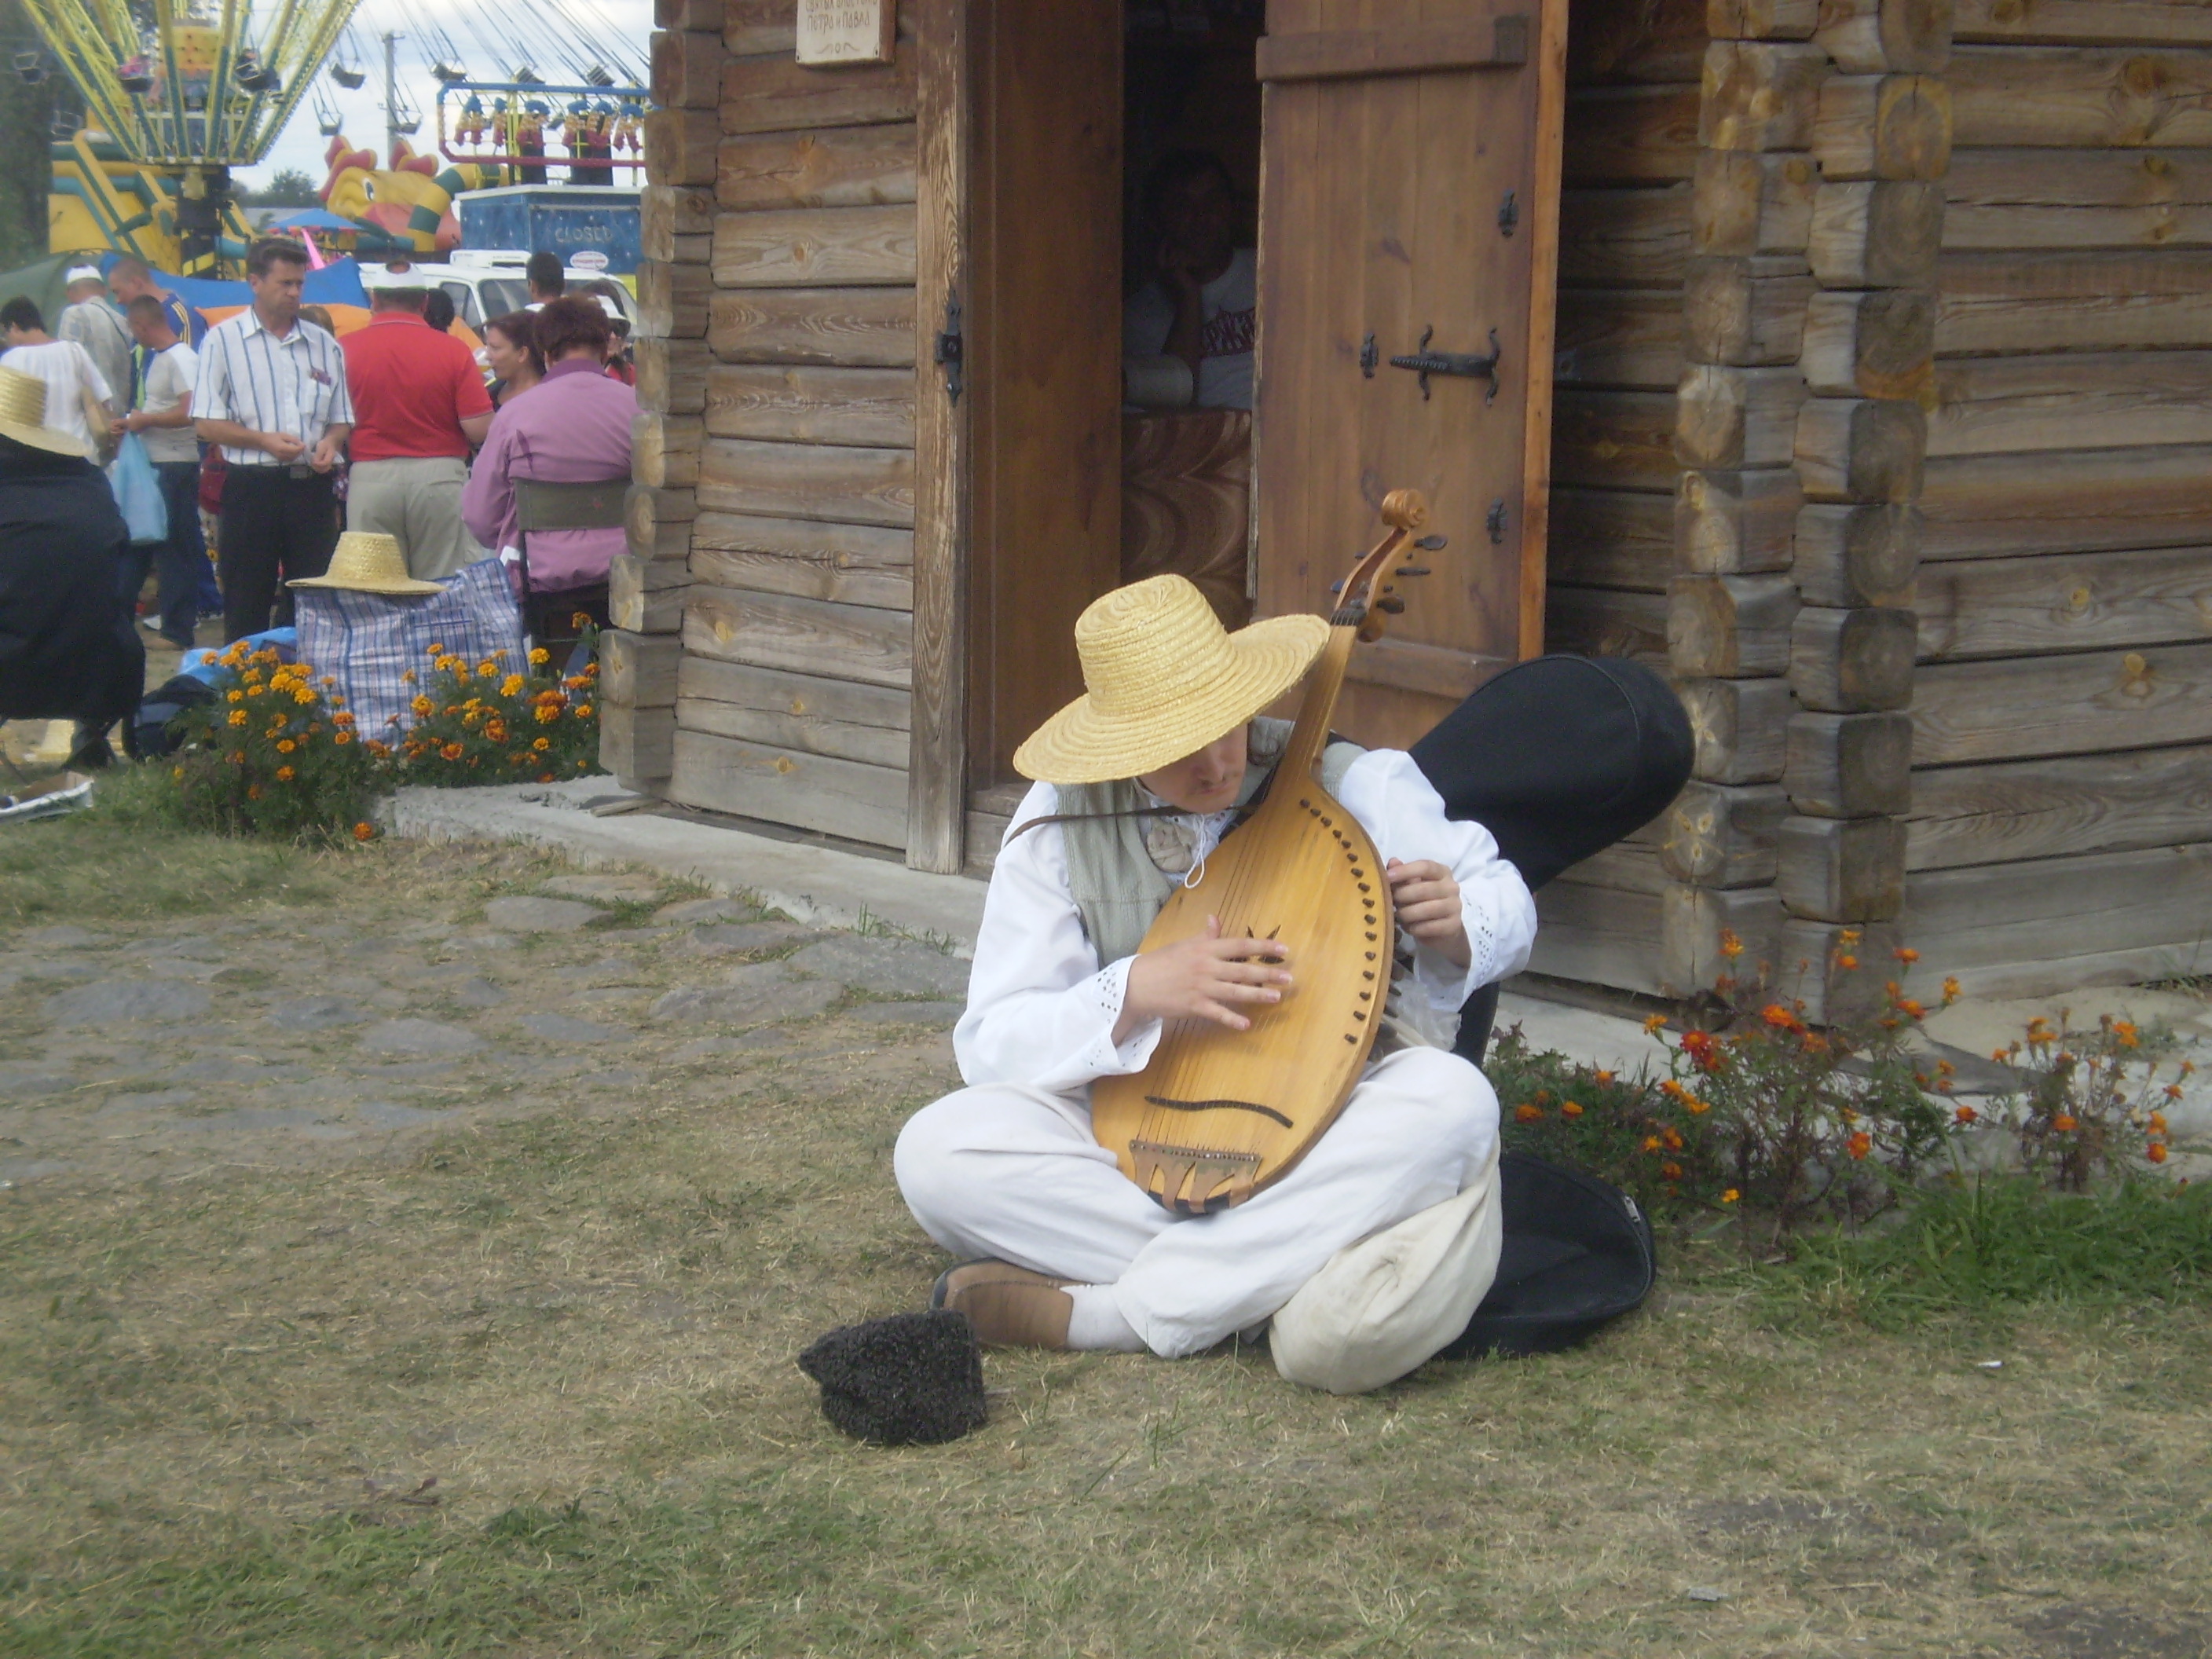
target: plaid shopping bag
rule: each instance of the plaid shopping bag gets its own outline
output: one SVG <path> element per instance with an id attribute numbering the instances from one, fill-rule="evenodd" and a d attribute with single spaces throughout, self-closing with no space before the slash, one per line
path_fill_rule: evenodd
<path id="1" fill-rule="evenodd" d="M 432 644 L 472 664 L 505 652 L 504 663 L 517 672 L 527 672 L 520 608 L 496 557 L 478 561 L 459 572 L 437 595 L 394 596 L 337 589 L 295 589 L 299 657 L 319 675 L 333 676 L 362 737 L 391 743 L 413 725 L 410 701 L 430 678 Z M 411 670 L 416 684 L 403 678 Z"/>

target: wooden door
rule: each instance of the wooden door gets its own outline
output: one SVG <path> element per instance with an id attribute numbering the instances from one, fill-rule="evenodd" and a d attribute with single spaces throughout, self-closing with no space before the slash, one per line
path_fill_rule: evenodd
<path id="1" fill-rule="evenodd" d="M 971 414 L 968 641 L 969 782 L 979 792 L 1012 781 L 1011 753 L 1050 713 L 1082 690 L 1072 627 L 1085 605 L 1117 584 L 1120 556 L 1120 358 L 1121 172 L 1121 7 L 1097 0 L 970 0 L 973 121 L 967 219 L 972 278 L 963 322 Z"/>
<path id="2" fill-rule="evenodd" d="M 1376 514 L 1385 491 L 1407 486 L 1423 491 L 1448 547 L 1423 560 L 1434 574 L 1405 585 L 1409 608 L 1382 641 L 1357 653 L 1336 725 L 1367 744 L 1407 744 L 1498 667 L 1541 650 L 1559 176 L 1565 71 L 1565 0 L 1271 0 L 1257 63 L 1264 89 L 1255 476 L 1257 596 L 1261 615 L 1330 610 L 1329 587 L 1382 532 Z M 1422 351 L 1486 357 L 1496 333 L 1496 380 L 1417 372 L 1389 362 Z"/>

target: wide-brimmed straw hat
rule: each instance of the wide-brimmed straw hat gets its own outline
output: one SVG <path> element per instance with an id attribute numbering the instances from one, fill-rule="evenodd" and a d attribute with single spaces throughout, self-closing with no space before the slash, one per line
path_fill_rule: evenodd
<path id="1" fill-rule="evenodd" d="M 1038 728 L 1012 757 L 1016 770 L 1036 781 L 1070 785 L 1129 778 L 1159 769 L 1196 751 L 1253 717 L 1303 678 L 1328 638 L 1330 625 L 1322 617 L 1301 614 L 1267 619 L 1232 634 L 1226 632 L 1199 589 L 1184 576 L 1153 577 L 1109 592 L 1091 605 L 1078 620 L 1074 634 L 1088 690 Z"/>
<path id="2" fill-rule="evenodd" d="M 409 577 L 403 551 L 396 538 L 382 533 L 349 532 L 339 537 L 325 575 L 290 580 L 288 587 L 329 588 L 392 595 L 429 595 L 443 592 L 441 584 Z"/>
<path id="3" fill-rule="evenodd" d="M 0 367 L 0 434 L 28 447 L 52 453 L 76 457 L 87 457 L 92 453 L 88 444 L 45 424 L 48 390 L 47 383 L 40 377 Z"/>

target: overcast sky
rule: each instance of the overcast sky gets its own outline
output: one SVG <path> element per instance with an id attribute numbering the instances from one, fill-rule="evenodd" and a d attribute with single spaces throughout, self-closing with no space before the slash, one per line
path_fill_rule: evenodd
<path id="1" fill-rule="evenodd" d="M 550 34 L 561 32 L 557 15 L 523 0 L 361 0 L 351 26 L 369 81 L 358 90 L 346 90 L 323 71 L 316 84 L 343 116 L 344 137 L 356 147 L 384 148 L 385 122 L 381 34 L 389 28 L 408 37 L 414 18 L 431 16 L 453 37 L 472 77 L 504 80 L 509 66 L 483 56 L 471 31 L 456 19 L 477 18 L 482 33 L 499 39 L 530 38 L 534 21 Z M 320 185 L 328 173 L 324 155 L 331 141 L 319 131 L 313 94 L 303 97 L 290 123 L 258 167 L 237 170 L 237 181 L 259 186 L 278 170 L 296 167 Z M 429 154 L 435 146 L 434 106 L 438 83 L 426 72 L 426 47 L 414 39 L 402 38 L 397 52 L 404 94 L 422 115 L 422 127 L 411 140 L 419 150 Z M 653 0 L 594 0 L 599 10 L 612 20 L 633 60 L 643 64 L 652 29 Z M 568 83 L 574 76 L 557 60 L 547 57 L 535 65 L 549 82 Z"/>

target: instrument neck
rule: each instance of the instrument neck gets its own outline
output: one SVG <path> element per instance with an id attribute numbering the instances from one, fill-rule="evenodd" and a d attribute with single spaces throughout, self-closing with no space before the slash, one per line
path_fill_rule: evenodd
<path id="1" fill-rule="evenodd" d="M 1314 776 L 1328 738 L 1331 721 L 1345 678 L 1357 630 L 1353 626 L 1333 626 L 1327 644 L 1309 675 L 1297 720 L 1275 775 L 1283 781 Z"/>

